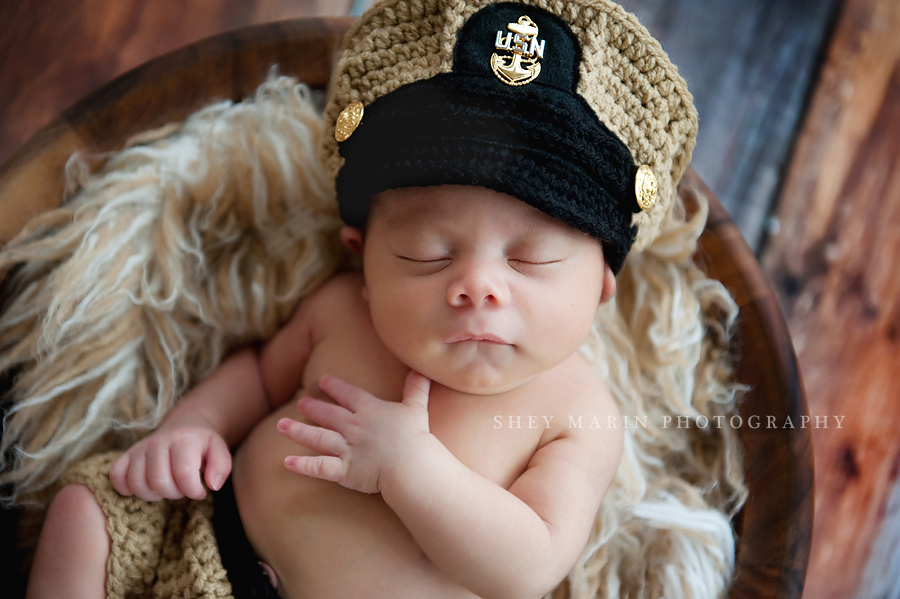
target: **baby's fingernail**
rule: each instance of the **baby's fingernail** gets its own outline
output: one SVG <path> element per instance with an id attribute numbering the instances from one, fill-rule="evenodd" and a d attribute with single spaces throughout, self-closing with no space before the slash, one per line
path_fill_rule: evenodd
<path id="1" fill-rule="evenodd" d="M 223 484 L 225 479 L 224 475 L 219 475 L 217 476 L 216 476 L 213 482 L 213 489 L 217 491 L 220 490 Z"/>
<path id="2" fill-rule="evenodd" d="M 289 423 L 287 419 L 283 418 L 283 419 L 279 420 L 277 424 L 277 429 L 280 431 L 286 431 L 289 425 Z"/>

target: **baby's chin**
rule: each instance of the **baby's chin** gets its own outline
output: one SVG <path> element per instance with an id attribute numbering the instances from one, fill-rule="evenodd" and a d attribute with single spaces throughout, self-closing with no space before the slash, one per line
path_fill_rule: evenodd
<path id="1" fill-rule="evenodd" d="M 518 388 L 534 379 L 539 374 L 532 374 L 528 376 L 518 376 L 514 374 L 482 365 L 468 365 L 464 368 L 450 371 L 446 367 L 430 369 L 426 367 L 419 371 L 434 382 L 457 392 L 479 396 L 491 396 L 511 391 Z"/>

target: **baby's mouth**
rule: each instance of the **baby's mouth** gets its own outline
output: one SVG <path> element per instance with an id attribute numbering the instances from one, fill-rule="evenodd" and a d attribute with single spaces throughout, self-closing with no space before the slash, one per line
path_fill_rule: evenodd
<path id="1" fill-rule="evenodd" d="M 512 345 L 498 336 L 488 333 L 463 333 L 450 338 L 446 343 L 451 344 L 465 342 L 481 342 L 502 345 Z"/>

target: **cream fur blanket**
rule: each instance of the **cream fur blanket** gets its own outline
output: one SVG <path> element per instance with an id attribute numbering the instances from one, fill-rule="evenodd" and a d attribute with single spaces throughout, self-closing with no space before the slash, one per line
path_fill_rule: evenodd
<path id="1" fill-rule="evenodd" d="M 0 375 L 13 378 L 0 450 L 0 479 L 7 504 L 45 507 L 59 474 L 75 461 L 108 448 L 124 448 L 155 427 L 184 392 L 213 368 L 236 345 L 269 337 L 307 294 L 347 262 L 335 233 L 340 225 L 332 190 L 319 156 L 324 126 L 304 86 L 289 78 L 272 78 L 245 102 L 213 104 L 184 121 L 135 138 L 92 173 L 84 156 L 73 156 L 68 165 L 70 196 L 62 207 L 40 215 L 0 253 L 0 271 L 12 266 L 0 298 Z M 706 218 L 706 199 L 694 196 L 677 201 L 652 247 L 631 256 L 618 278 L 618 298 L 598 311 L 593 336 L 583 347 L 630 420 L 622 465 L 597 517 L 591 540 L 582 557 L 554 597 L 708 598 L 722 595 L 732 575 L 735 548 L 730 518 L 744 500 L 738 433 L 730 428 L 697 428 L 696 423 L 735 411 L 735 386 L 730 379 L 727 344 L 737 308 L 721 285 L 707 278 L 690 260 Z M 675 428 L 678 415 L 690 420 L 693 428 Z"/>

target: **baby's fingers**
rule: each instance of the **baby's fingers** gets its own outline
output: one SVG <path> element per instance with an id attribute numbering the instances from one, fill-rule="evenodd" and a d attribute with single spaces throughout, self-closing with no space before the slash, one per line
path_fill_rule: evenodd
<path id="1" fill-rule="evenodd" d="M 171 452 L 171 472 L 174 484 L 181 495 L 197 500 L 203 499 L 207 493 L 201 481 L 200 474 L 202 463 L 202 449 L 199 442 L 192 443 L 180 443 L 173 445 Z"/>
<path id="2" fill-rule="evenodd" d="M 327 375 L 323 375 L 319 381 L 319 388 L 322 390 L 338 404 L 351 412 L 356 412 L 363 405 L 376 398 L 361 388 L 351 384 L 341 379 Z"/>
<path id="3" fill-rule="evenodd" d="M 346 442 L 340 434 L 334 431 L 283 418 L 277 423 L 277 429 L 283 436 L 300 445 L 321 454 L 329 456 L 340 456 L 347 448 Z"/>
<path id="4" fill-rule="evenodd" d="M 343 464 L 341 458 L 329 456 L 289 456 L 284 459 L 284 464 L 287 469 L 291 471 L 299 474 L 334 482 L 339 482 L 343 474 Z"/>
<path id="5" fill-rule="evenodd" d="M 215 436 L 210 440 L 206 455 L 205 478 L 207 485 L 212 489 L 216 491 L 220 489 L 231 471 L 232 463 L 231 454 L 227 445 L 221 437 Z"/>
<path id="6" fill-rule="evenodd" d="M 126 483 L 131 492 L 139 498 L 149 502 L 158 501 L 163 498 L 149 487 L 147 480 L 147 476 L 146 457 L 144 453 L 138 453 L 131 456 L 126 477 Z"/>
<path id="7" fill-rule="evenodd" d="M 402 402 L 416 409 L 422 409 L 427 411 L 431 380 L 414 370 L 410 370 L 405 380 Z"/>
<path id="8" fill-rule="evenodd" d="M 147 484 L 151 492 L 164 499 L 181 499 L 184 495 L 178 487 L 173 477 L 172 462 L 172 456 L 168 447 L 159 447 L 145 454 L 147 472 L 146 477 Z M 148 499 L 139 494 L 142 498 Z"/>
<path id="9" fill-rule="evenodd" d="M 130 455 L 126 453 L 120 456 L 113 464 L 110 470 L 109 475 L 110 481 L 115 490 L 121 495 L 128 497 L 134 495 L 127 483 L 127 475 L 130 463 Z"/>
<path id="10" fill-rule="evenodd" d="M 304 415 L 317 424 L 333 431 L 339 431 L 343 430 L 347 420 L 352 414 L 348 409 L 334 404 L 308 397 L 303 397 L 298 401 L 297 406 L 298 410 Z"/>

